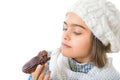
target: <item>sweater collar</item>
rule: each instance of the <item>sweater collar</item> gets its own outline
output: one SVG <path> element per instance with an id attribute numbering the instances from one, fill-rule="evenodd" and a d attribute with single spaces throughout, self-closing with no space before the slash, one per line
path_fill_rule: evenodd
<path id="1" fill-rule="evenodd" d="M 90 62 L 86 62 L 81 64 L 74 60 L 75 59 L 68 58 L 68 60 L 69 66 L 72 71 L 77 72 L 88 73 L 94 66 L 94 64 Z"/>

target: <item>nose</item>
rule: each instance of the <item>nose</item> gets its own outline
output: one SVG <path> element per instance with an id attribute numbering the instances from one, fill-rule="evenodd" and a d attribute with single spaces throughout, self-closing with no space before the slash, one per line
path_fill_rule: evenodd
<path id="1" fill-rule="evenodd" d="M 67 31 L 63 33 L 63 40 L 65 40 L 69 41 L 71 39 L 70 34 L 70 33 L 71 32 Z"/>

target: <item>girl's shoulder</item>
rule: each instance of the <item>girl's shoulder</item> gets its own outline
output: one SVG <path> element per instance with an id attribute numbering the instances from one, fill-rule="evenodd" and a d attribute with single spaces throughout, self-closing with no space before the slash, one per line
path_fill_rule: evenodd
<path id="1" fill-rule="evenodd" d="M 108 62 L 105 67 L 101 68 L 103 69 L 99 69 L 100 71 L 99 76 L 105 80 L 120 80 L 120 74 L 115 68 L 112 63 L 112 58 L 108 58 Z"/>

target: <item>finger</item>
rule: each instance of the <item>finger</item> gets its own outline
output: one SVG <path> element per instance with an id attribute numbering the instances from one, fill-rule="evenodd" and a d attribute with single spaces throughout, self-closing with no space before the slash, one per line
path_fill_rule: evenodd
<path id="1" fill-rule="evenodd" d="M 45 76 L 46 69 L 48 65 L 47 62 L 44 66 L 44 67 L 38 79 L 39 80 L 43 80 L 44 78 L 44 74 Z"/>
<path id="2" fill-rule="evenodd" d="M 32 76 L 33 80 L 37 80 L 42 71 L 43 67 L 43 65 L 38 65 L 35 71 L 35 72 L 32 73 Z"/>
<path id="3" fill-rule="evenodd" d="M 49 72 L 45 75 L 45 79 L 43 80 L 49 80 L 51 72 L 52 71 L 47 71 Z"/>

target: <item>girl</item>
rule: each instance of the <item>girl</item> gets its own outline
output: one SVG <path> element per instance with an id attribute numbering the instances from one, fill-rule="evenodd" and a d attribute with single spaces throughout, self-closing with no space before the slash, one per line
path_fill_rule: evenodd
<path id="1" fill-rule="evenodd" d="M 38 66 L 35 72 L 33 72 L 29 79 L 30 80 L 79 80 L 120 80 L 120 74 L 116 71 L 111 62 L 111 58 L 106 57 L 106 53 L 111 53 L 118 52 L 120 49 L 120 42 L 119 44 L 120 38 L 120 23 L 119 25 L 120 19 L 120 15 L 119 11 L 115 8 L 113 4 L 105 0 L 78 0 L 78 2 L 72 6 L 72 8 L 67 12 L 65 20 L 63 26 L 63 34 L 62 38 L 61 47 L 53 52 L 52 51 L 50 63 L 49 68 L 51 69 L 45 74 L 48 64 Z"/>

